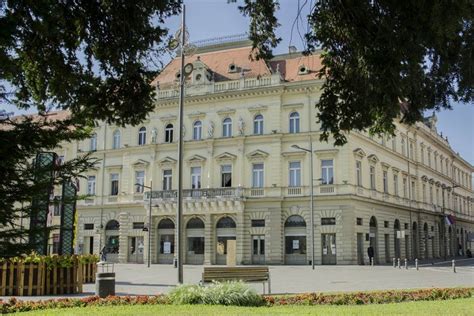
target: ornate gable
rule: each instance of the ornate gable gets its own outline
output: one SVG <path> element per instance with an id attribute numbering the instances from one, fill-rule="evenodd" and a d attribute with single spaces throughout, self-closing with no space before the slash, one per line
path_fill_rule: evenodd
<path id="1" fill-rule="evenodd" d="M 262 160 L 266 159 L 269 155 L 268 153 L 261 150 L 255 150 L 248 154 L 247 155 L 248 159 L 252 160 Z"/>
<path id="2" fill-rule="evenodd" d="M 233 154 L 226 152 L 225 152 L 216 156 L 215 159 L 219 161 L 231 161 L 235 160 L 237 156 Z"/>

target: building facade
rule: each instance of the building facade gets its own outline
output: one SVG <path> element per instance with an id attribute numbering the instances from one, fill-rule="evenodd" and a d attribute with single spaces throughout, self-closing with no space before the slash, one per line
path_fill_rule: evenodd
<path id="1" fill-rule="evenodd" d="M 435 258 L 452 256 L 466 251 L 469 233 L 474 233 L 472 176 L 473 166 L 453 151 L 447 140 L 437 133 L 435 115 L 412 127 L 398 124 L 395 137 L 381 138 L 358 132 L 347 134 L 348 143 L 340 148 L 319 140 L 321 126 L 317 122 L 315 104 L 320 96 L 322 83 L 315 75 L 321 66 L 318 56 L 304 56 L 296 53 L 278 56 L 269 62 L 249 60 L 249 42 L 234 42 L 201 47 L 195 55 L 185 60 L 193 65 L 193 70 L 186 82 L 186 96 L 184 106 L 184 163 L 183 168 L 184 208 L 183 233 L 185 264 L 226 264 L 227 240 L 236 240 L 236 264 L 310 264 L 312 250 L 310 202 L 310 183 L 314 180 L 314 247 L 316 264 L 367 264 L 367 247 L 374 247 L 376 263 L 391 262 L 392 258 Z M 148 226 L 151 230 L 151 262 L 156 263 L 172 263 L 175 251 L 178 125 L 178 84 L 180 59 L 176 58 L 169 63 L 153 83 L 157 88 L 156 109 L 142 125 L 123 128 L 99 122 L 92 139 L 64 146 L 57 152 L 67 160 L 90 150 L 101 162 L 97 169 L 89 171 L 80 184 L 80 193 L 88 196 L 78 203 L 77 251 L 84 253 L 98 253 L 105 248 L 108 260 L 119 262 L 142 262 L 147 260 Z M 136 183 L 152 187 L 151 226 L 148 221 L 150 190 Z M 292 145 L 312 150 L 312 154 L 296 149 Z M 309 174 L 311 158 L 314 165 L 314 175 Z"/>

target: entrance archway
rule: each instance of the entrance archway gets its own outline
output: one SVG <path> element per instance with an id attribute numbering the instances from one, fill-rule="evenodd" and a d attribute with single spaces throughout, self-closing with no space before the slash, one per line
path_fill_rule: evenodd
<path id="1" fill-rule="evenodd" d="M 158 237 L 157 262 L 163 264 L 172 264 L 174 257 L 175 233 L 175 224 L 172 220 L 168 218 L 164 218 L 159 222 L 157 227 Z"/>
<path id="2" fill-rule="evenodd" d="M 216 264 L 224 265 L 227 264 L 228 244 L 228 240 L 236 240 L 236 224 L 234 220 L 228 216 L 220 218 L 216 225 L 216 233 L 217 237 L 216 248 Z"/>
<path id="3" fill-rule="evenodd" d="M 203 221 L 200 218 L 196 217 L 189 220 L 186 225 L 186 233 L 187 241 L 186 264 L 203 264 L 204 262 L 205 239 L 204 234 L 204 230 L 205 226 Z"/>
<path id="4" fill-rule="evenodd" d="M 116 263 L 118 262 L 118 257 L 120 249 L 119 236 L 119 231 L 120 225 L 117 220 L 110 220 L 105 227 L 105 234 L 106 240 L 105 245 L 106 261 Z"/>
<path id="5" fill-rule="evenodd" d="M 307 264 L 306 229 L 306 223 L 302 216 L 296 215 L 292 215 L 287 218 L 284 225 L 285 243 L 285 264 L 298 265 L 303 265 Z"/>
<path id="6" fill-rule="evenodd" d="M 400 222 L 397 218 L 394 223 L 394 242 L 395 258 L 399 258 L 401 257 L 400 250 L 400 243 L 401 233 L 400 226 Z"/>
<path id="7" fill-rule="evenodd" d="M 412 234 L 412 241 L 411 245 L 412 259 L 417 259 L 418 257 L 418 224 L 415 222 L 413 222 L 411 234 Z"/>
<path id="8" fill-rule="evenodd" d="M 375 216 L 370 217 L 369 226 L 369 246 L 373 247 L 374 253 L 374 263 L 378 264 L 379 263 L 378 256 L 378 227 L 377 220 Z"/>

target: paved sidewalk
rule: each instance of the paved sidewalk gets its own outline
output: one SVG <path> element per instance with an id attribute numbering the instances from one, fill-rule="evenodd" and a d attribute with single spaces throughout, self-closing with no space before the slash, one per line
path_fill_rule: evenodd
<path id="1" fill-rule="evenodd" d="M 411 264 L 408 270 L 395 268 L 390 265 L 378 266 L 316 266 L 313 272 L 310 266 L 270 266 L 272 293 L 287 293 L 347 291 L 395 289 L 404 289 L 442 287 L 474 287 L 474 259 L 457 260 L 457 273 L 453 273 L 450 261 L 442 263 L 424 265 L 420 264 L 418 272 Z M 116 276 L 116 295 L 151 295 L 168 292 L 175 286 L 177 278 L 177 269 L 170 265 L 153 265 L 149 268 L 142 264 L 115 264 Z M 196 284 L 200 281 L 203 267 L 187 265 L 184 269 L 184 282 Z M 75 295 L 75 297 L 94 295 L 95 284 L 85 284 L 83 295 Z M 262 284 L 251 284 L 257 291 L 262 292 Z M 53 297 L 24 297 L 20 299 L 44 299 Z M 0 299 L 7 299 L 5 296 Z"/>

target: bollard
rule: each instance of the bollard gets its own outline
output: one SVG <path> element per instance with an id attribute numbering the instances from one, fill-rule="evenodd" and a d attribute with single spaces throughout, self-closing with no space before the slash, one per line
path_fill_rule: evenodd
<path id="1" fill-rule="evenodd" d="M 453 258 L 452 263 L 453 272 L 456 273 L 456 270 L 455 261 Z"/>
<path id="2" fill-rule="evenodd" d="M 398 260 L 398 268 L 401 269 L 400 258 L 398 258 L 397 262 Z"/>
<path id="3" fill-rule="evenodd" d="M 392 261 L 393 261 L 393 268 L 396 268 L 396 260 L 394 257 Z"/>
<path id="4" fill-rule="evenodd" d="M 416 270 L 420 270 L 418 268 L 418 259 L 415 259 L 415 264 Z"/>
<path id="5" fill-rule="evenodd" d="M 371 266 L 373 267 L 374 265 L 374 261 L 373 257 L 370 258 L 371 262 Z"/>
<path id="6" fill-rule="evenodd" d="M 408 262 L 406 257 L 405 260 L 405 269 L 408 269 Z"/>

